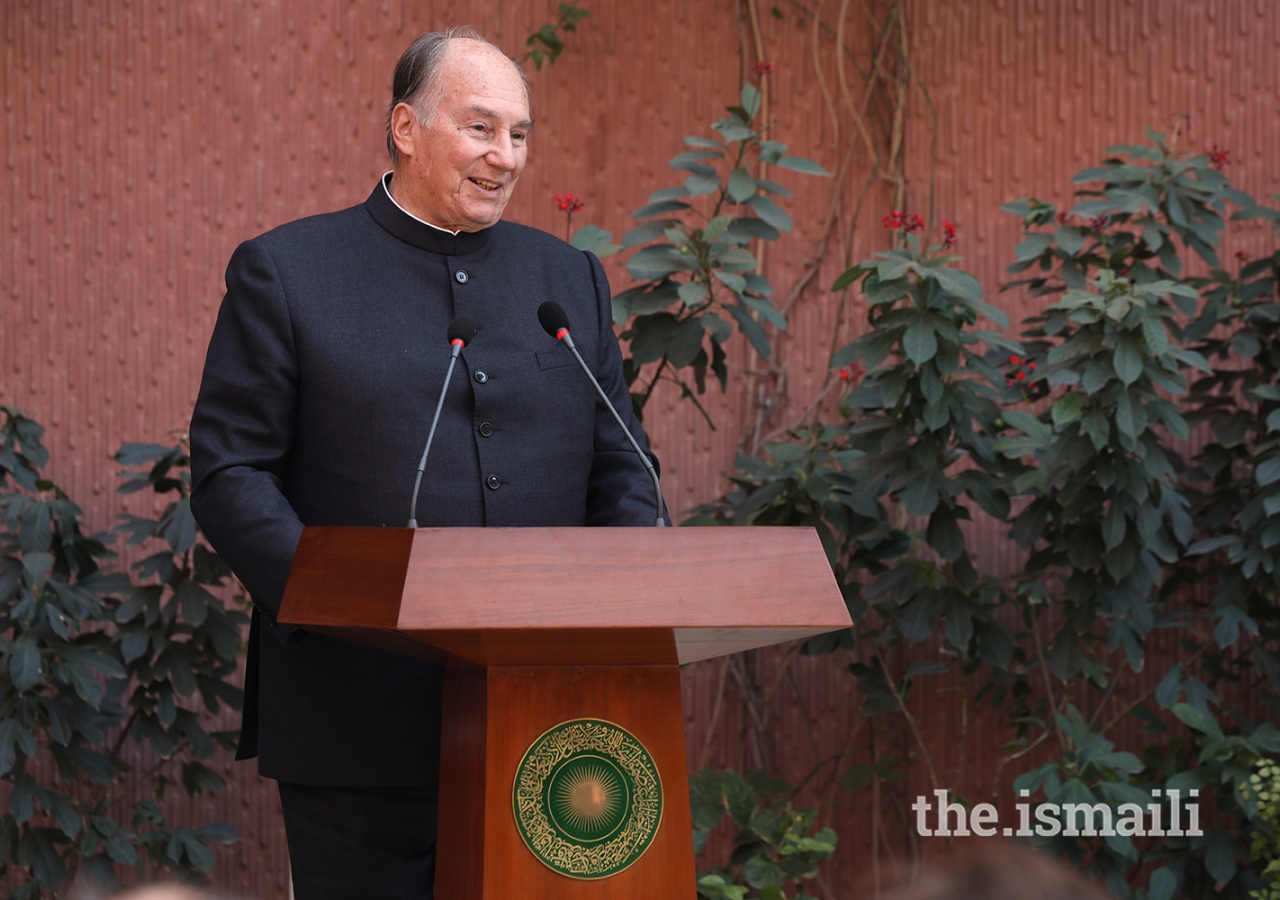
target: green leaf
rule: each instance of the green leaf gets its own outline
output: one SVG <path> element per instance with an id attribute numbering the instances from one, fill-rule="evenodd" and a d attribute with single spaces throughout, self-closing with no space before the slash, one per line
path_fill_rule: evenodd
<path id="1" fill-rule="evenodd" d="M 688 203 L 676 200 L 661 200 L 645 204 L 632 213 L 633 218 L 639 220 L 651 218 L 655 216 L 688 210 L 692 208 Z M 687 194 L 686 188 L 680 188 L 680 195 Z"/>
<path id="2" fill-rule="evenodd" d="M 738 167 L 730 174 L 727 188 L 729 197 L 734 203 L 743 203 L 756 194 L 757 189 L 755 181 L 745 169 Z"/>
<path id="3" fill-rule="evenodd" d="M 700 319 L 695 318 L 686 320 L 678 324 L 674 332 L 667 342 L 666 354 L 671 363 L 678 369 L 691 364 L 701 349 L 704 332 Z"/>
<path id="4" fill-rule="evenodd" d="M 710 173 L 694 173 L 686 179 L 685 186 L 690 195 L 696 196 L 714 193 L 720 189 L 721 183 L 719 176 L 714 171 Z"/>
<path id="5" fill-rule="evenodd" d="M 1185 703 L 1178 703 L 1173 706 L 1172 711 L 1184 724 L 1193 729 L 1207 735 L 1212 738 L 1222 738 L 1223 734 L 1216 722 L 1208 715 L 1199 711 L 1192 705 Z"/>
<path id="6" fill-rule="evenodd" d="M 771 347 L 763 327 L 748 312 L 741 304 L 724 307 L 734 318 L 738 322 L 740 330 L 745 334 L 752 345 L 763 358 L 768 359 L 771 354 Z"/>
<path id="7" fill-rule="evenodd" d="M 1008 328 L 1008 319 L 1006 314 L 995 308 L 981 302 L 983 292 L 980 284 L 976 278 L 968 273 L 946 267 L 930 268 L 929 272 L 947 292 L 966 301 L 976 309 L 1003 328 Z"/>
<path id="8" fill-rule="evenodd" d="M 924 517 L 931 515 L 937 507 L 940 476 L 936 469 L 927 469 L 923 474 L 914 478 L 901 493 L 900 497 L 912 515 Z"/>
<path id="9" fill-rule="evenodd" d="M 746 244 L 750 239 L 757 238 L 771 242 L 779 239 L 782 235 L 776 228 L 759 218 L 745 216 L 736 218 L 726 230 L 725 237 Z"/>
<path id="10" fill-rule="evenodd" d="M 1088 396 L 1079 391 L 1071 391 L 1062 397 L 1051 409 L 1052 419 L 1056 428 L 1060 429 L 1078 418 L 1089 401 Z"/>
<path id="11" fill-rule="evenodd" d="M 643 223 L 629 230 L 622 238 L 622 247 L 626 249 L 653 241 L 663 237 L 666 229 L 678 225 L 680 220 L 666 218 L 658 219 Z"/>
<path id="12" fill-rule="evenodd" d="M 1176 876 L 1166 867 L 1162 867 L 1153 872 L 1150 879 L 1147 900 L 1174 900 L 1178 883 Z"/>
<path id="13" fill-rule="evenodd" d="M 817 162 L 801 156 L 784 156 L 776 161 L 776 165 L 783 168 L 802 173 L 819 176 L 831 176 L 829 172 Z"/>
<path id="14" fill-rule="evenodd" d="M 712 273 L 713 277 L 720 281 L 737 294 L 743 293 L 746 289 L 746 282 L 744 276 L 737 273 L 724 271 L 720 269 L 715 269 Z"/>
<path id="15" fill-rule="evenodd" d="M 1046 233 L 1034 233 L 1027 236 L 1015 249 L 1015 256 L 1018 261 L 1029 261 L 1037 259 L 1053 242 L 1054 235 Z"/>
<path id="16" fill-rule="evenodd" d="M 729 339 L 732 335 L 732 326 L 717 314 L 707 311 L 699 317 L 704 329 L 711 333 L 713 340 L 719 344 Z"/>
<path id="17" fill-rule="evenodd" d="M 929 317 L 920 313 L 913 318 L 903 337 L 903 348 L 909 359 L 918 366 L 931 359 L 936 355 L 938 345 L 934 327 Z"/>
<path id="18" fill-rule="evenodd" d="M 740 95 L 740 100 L 742 108 L 748 113 L 748 118 L 754 118 L 759 111 L 762 101 L 760 91 L 753 85 L 747 84 L 742 87 Z"/>
<path id="19" fill-rule="evenodd" d="M 764 888 L 770 886 L 782 886 L 786 880 L 786 874 L 780 867 L 766 859 L 759 856 L 752 856 L 745 864 L 743 870 L 743 876 L 750 886 L 757 888 Z"/>
<path id="20" fill-rule="evenodd" d="M 793 222 L 790 216 L 767 197 L 761 194 L 757 194 L 746 201 L 746 205 L 750 207 L 758 217 L 782 232 L 791 232 Z"/>
<path id="21" fill-rule="evenodd" d="M 1161 321 L 1151 318 L 1145 318 L 1142 322 L 1143 337 L 1146 342 L 1151 355 L 1155 357 L 1161 356 L 1168 350 L 1169 342 L 1167 329 Z"/>
<path id="22" fill-rule="evenodd" d="M 732 770 L 723 772 L 722 787 L 728 813 L 735 823 L 741 827 L 747 826 L 756 810 L 757 802 L 757 796 L 755 792 L 742 776 Z"/>
<path id="23" fill-rule="evenodd" d="M 765 322 L 784 332 L 788 330 L 788 322 L 781 312 L 777 310 L 769 300 L 744 294 L 742 301 Z"/>
<path id="24" fill-rule="evenodd" d="M 1257 466 L 1254 477 L 1256 482 L 1259 486 L 1265 486 L 1273 483 L 1280 479 L 1280 454 L 1267 459 Z"/>
<path id="25" fill-rule="evenodd" d="M 695 264 L 690 255 L 680 253 L 675 247 L 667 244 L 644 247 L 631 257 L 624 265 L 635 280 L 642 281 L 657 279 L 682 271 L 693 269 Z"/>
<path id="26" fill-rule="evenodd" d="M 14 641 L 9 660 L 9 672 L 14 688 L 20 693 L 27 691 L 40 681 L 42 664 L 38 644 L 34 635 L 30 633 L 24 633 Z"/>
<path id="27" fill-rule="evenodd" d="M 1214 827 L 1208 830 L 1208 846 L 1205 856 L 1205 868 L 1220 889 L 1235 877 L 1237 869 L 1234 841 L 1219 827 Z"/>
<path id="28" fill-rule="evenodd" d="M 841 291 L 848 287 L 858 280 L 867 271 L 860 266 L 854 266 L 841 274 L 831 286 L 830 291 L 835 292 Z"/>
<path id="29" fill-rule="evenodd" d="M 571 245 L 581 251 L 594 253 L 598 257 L 603 258 L 617 252 L 621 248 L 613 243 L 612 233 L 595 225 L 585 225 L 572 236 Z"/>
<path id="30" fill-rule="evenodd" d="M 688 306 L 694 306 L 706 300 L 709 294 L 707 287 L 703 282 L 699 281 L 681 283 L 677 291 L 681 300 Z"/>
<path id="31" fill-rule="evenodd" d="M 729 214 L 723 214 L 710 220 L 703 229 L 703 240 L 709 243 L 716 241 L 734 220 L 733 216 Z"/>
<path id="32" fill-rule="evenodd" d="M 1073 257 L 1083 249 L 1085 242 L 1084 236 L 1080 230 L 1072 226 L 1060 225 L 1055 229 L 1054 238 L 1060 250 Z"/>
<path id="33" fill-rule="evenodd" d="M 1143 361 L 1141 351 L 1133 337 L 1127 334 L 1122 334 L 1117 340 L 1116 346 L 1113 357 L 1113 365 L 1117 375 L 1124 385 L 1131 385 L 1141 376 L 1143 368 Z"/>

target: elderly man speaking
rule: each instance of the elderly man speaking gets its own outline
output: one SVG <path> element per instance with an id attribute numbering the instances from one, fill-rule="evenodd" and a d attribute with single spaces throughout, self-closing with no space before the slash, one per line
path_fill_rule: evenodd
<path id="1" fill-rule="evenodd" d="M 567 312 L 579 350 L 638 441 L 646 441 L 633 417 L 611 320 L 609 287 L 598 260 L 544 233 L 500 220 L 525 165 L 532 122 L 523 72 L 471 29 L 452 29 L 415 40 L 396 65 L 387 134 L 393 165 L 361 206 L 288 224 L 238 246 L 226 271 L 227 292 L 213 333 L 191 428 L 194 514 L 211 542 L 245 585 L 254 601 L 240 758 L 258 757 L 260 774 L 278 780 L 298 900 L 432 897 L 443 673 L 437 664 L 278 624 L 275 618 L 304 525 L 403 526 L 408 516 L 415 474 L 449 362 L 448 325 L 464 314 L 476 325 L 448 388 L 414 516 L 422 527 L 653 525 L 656 512 L 651 477 L 569 353 L 538 324 L 539 305 L 553 299 Z"/>

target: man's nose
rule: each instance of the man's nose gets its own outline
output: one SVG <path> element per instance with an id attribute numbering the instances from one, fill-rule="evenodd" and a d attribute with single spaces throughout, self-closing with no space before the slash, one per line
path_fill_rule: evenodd
<path id="1" fill-rule="evenodd" d="M 490 146 L 486 158 L 490 165 L 503 171 L 510 171 L 514 169 L 516 164 L 516 149 L 510 133 L 500 132 Z"/>

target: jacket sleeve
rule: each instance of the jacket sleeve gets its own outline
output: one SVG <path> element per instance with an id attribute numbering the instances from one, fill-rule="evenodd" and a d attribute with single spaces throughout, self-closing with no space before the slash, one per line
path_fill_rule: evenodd
<path id="1" fill-rule="evenodd" d="M 609 411 L 597 401 L 593 459 L 588 487 L 586 525 L 654 526 L 655 517 L 655 497 L 652 480 Z M 588 360 L 602 388 L 641 447 L 650 456 L 656 471 L 660 472 L 658 461 L 651 451 L 644 430 L 634 414 L 629 388 L 623 374 L 621 350 L 613 328 L 611 293 L 606 276 L 598 259 L 588 252 L 598 309 L 597 324 L 599 329 L 596 360 Z"/>
<path id="2" fill-rule="evenodd" d="M 238 246 L 229 263 L 226 277 L 227 289 L 210 343 L 190 431 L 193 486 L 191 499 L 192 511 L 212 546 L 228 563 L 273 626 L 303 526 L 284 493 L 285 473 L 296 429 L 298 390 L 298 362 L 288 306 L 279 274 L 269 252 L 256 240 Z"/>

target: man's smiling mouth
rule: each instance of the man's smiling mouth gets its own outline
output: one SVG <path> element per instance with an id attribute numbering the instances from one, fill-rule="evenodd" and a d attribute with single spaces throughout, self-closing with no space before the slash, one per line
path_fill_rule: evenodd
<path id="1" fill-rule="evenodd" d="M 500 183 L 487 181 L 470 176 L 469 180 L 476 184 L 486 191 L 495 191 L 502 187 Z"/>

